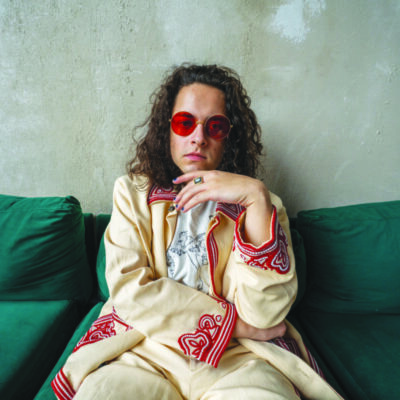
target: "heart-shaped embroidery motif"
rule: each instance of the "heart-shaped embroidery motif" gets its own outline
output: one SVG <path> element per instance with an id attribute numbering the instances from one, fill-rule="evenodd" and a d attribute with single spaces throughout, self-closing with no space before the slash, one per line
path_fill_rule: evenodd
<path id="1" fill-rule="evenodd" d="M 207 331 L 213 340 L 214 340 L 217 335 L 219 331 L 219 327 L 217 324 L 216 319 L 211 315 L 207 314 L 202 316 L 199 322 L 199 328 L 204 331 L 205 330 Z"/>
<path id="2" fill-rule="evenodd" d="M 193 356 L 200 361 L 204 361 L 205 353 L 210 346 L 212 342 L 210 336 L 205 331 L 197 330 L 194 334 L 190 333 L 183 335 L 179 338 L 179 343 L 185 354 L 189 356 Z"/>

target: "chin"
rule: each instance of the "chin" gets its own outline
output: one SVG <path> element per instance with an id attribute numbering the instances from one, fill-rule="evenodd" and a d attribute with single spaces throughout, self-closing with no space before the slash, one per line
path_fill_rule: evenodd
<path id="1" fill-rule="evenodd" d="M 189 168 L 185 169 L 182 171 L 184 174 L 198 171 L 203 170 L 205 169 L 202 168 Z"/>
<path id="2" fill-rule="evenodd" d="M 185 173 L 194 172 L 196 171 L 205 170 L 209 169 L 206 166 L 202 165 L 188 165 L 190 166 L 185 166 L 182 168 L 180 169 Z"/>

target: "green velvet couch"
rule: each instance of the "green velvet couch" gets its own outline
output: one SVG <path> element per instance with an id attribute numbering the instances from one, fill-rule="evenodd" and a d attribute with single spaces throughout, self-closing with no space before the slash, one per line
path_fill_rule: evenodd
<path id="1" fill-rule="evenodd" d="M 298 329 L 323 370 L 327 380 L 348 400 L 385 399 L 400 399 L 400 390 L 396 381 L 400 368 L 400 201 L 305 211 L 301 212 L 290 222 L 299 280 L 299 295 L 288 318 Z M 50 385 L 51 381 L 75 346 L 96 318 L 109 292 L 104 277 L 105 257 L 102 236 L 110 215 L 83 214 L 78 201 L 72 197 L 27 198 L 10 196 L 0 196 L 0 386 L 0 399 L 25 399 L 46 400 L 55 398 Z"/>

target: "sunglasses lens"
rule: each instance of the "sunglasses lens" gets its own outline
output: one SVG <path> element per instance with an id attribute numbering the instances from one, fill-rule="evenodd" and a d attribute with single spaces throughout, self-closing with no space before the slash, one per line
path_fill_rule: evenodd
<path id="1" fill-rule="evenodd" d="M 217 115 L 212 117 L 207 120 L 207 123 L 205 128 L 208 133 L 208 135 L 214 139 L 219 140 L 223 139 L 224 138 L 229 134 L 231 126 L 230 122 L 228 118 L 222 115 Z"/>
<path id="2" fill-rule="evenodd" d="M 196 122 L 194 116 L 189 113 L 185 112 L 180 112 L 175 114 L 172 118 L 171 123 L 171 127 L 174 133 L 181 136 L 187 136 L 191 134 L 195 128 L 196 124 Z"/>

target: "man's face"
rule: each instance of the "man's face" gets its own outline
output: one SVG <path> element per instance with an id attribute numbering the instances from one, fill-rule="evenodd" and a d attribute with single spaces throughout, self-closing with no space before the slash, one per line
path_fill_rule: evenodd
<path id="1" fill-rule="evenodd" d="M 225 140 L 217 140 L 212 138 L 205 132 L 203 123 L 198 123 L 192 133 L 187 136 L 179 136 L 170 129 L 170 143 L 171 155 L 174 162 L 183 173 L 199 170 L 212 170 L 217 169 L 221 162 L 224 150 Z M 191 114 L 199 121 L 203 122 L 209 117 L 217 114 L 221 114 L 225 115 L 225 97 L 223 92 L 216 88 L 203 84 L 195 83 L 184 87 L 180 90 L 175 100 L 172 115 L 178 112 L 185 111 Z"/>

